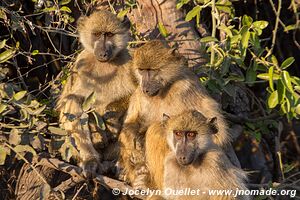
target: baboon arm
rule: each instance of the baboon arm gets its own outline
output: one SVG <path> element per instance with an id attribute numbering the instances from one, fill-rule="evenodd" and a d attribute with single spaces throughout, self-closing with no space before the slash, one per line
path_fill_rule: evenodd
<path id="1" fill-rule="evenodd" d="M 81 81 L 75 76 L 78 74 L 74 73 L 70 75 L 65 86 L 58 102 L 57 107 L 60 112 L 59 120 L 63 127 L 66 131 L 71 133 L 74 138 L 77 147 L 79 151 L 79 156 L 82 161 L 89 159 L 94 159 L 92 158 L 99 159 L 98 154 L 94 148 L 92 144 L 90 133 L 87 122 L 88 122 L 87 116 L 84 118 L 83 113 L 82 104 L 85 98 L 80 94 L 83 94 L 79 86 Z"/>

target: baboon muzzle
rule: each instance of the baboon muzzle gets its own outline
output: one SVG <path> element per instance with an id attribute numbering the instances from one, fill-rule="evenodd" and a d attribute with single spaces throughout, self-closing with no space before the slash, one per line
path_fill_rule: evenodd
<path id="1" fill-rule="evenodd" d="M 108 48 L 104 43 L 100 41 L 96 41 L 95 43 L 94 54 L 96 56 L 97 60 L 99 60 L 101 62 L 106 62 L 110 60 L 112 56 L 112 49 L 109 45 Z"/>

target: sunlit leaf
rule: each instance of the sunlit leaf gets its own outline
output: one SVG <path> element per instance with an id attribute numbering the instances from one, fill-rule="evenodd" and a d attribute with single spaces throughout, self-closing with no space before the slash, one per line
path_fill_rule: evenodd
<path id="1" fill-rule="evenodd" d="M 247 26 L 251 26 L 251 25 L 253 21 L 252 17 L 248 16 L 249 15 L 244 15 L 242 19 L 242 24 Z"/>
<path id="2" fill-rule="evenodd" d="M 217 42 L 218 40 L 214 37 L 208 36 L 203 38 L 202 39 L 201 37 L 200 42 L 204 43 L 213 42 Z"/>
<path id="3" fill-rule="evenodd" d="M 295 109 L 295 111 L 299 116 L 300 114 L 300 104 L 298 104 Z"/>
<path id="4" fill-rule="evenodd" d="M 5 112 L 5 108 L 6 109 L 8 105 L 4 104 L 0 104 L 0 115 L 4 110 Z"/>
<path id="5" fill-rule="evenodd" d="M 291 64 L 293 64 L 295 60 L 294 57 L 290 57 L 288 58 L 281 64 L 280 68 L 284 69 L 288 68 Z"/>
<path id="6" fill-rule="evenodd" d="M 16 51 L 11 49 L 9 49 L 5 51 L 0 54 L 0 63 L 6 62 L 7 61 L 13 57 Z"/>
<path id="7" fill-rule="evenodd" d="M 294 91 L 292 85 L 290 76 L 288 72 L 286 71 L 282 71 L 282 74 L 281 75 L 283 83 L 288 90 L 293 93 Z"/>
<path id="8" fill-rule="evenodd" d="M 227 36 L 228 35 L 230 37 L 232 37 L 233 36 L 231 31 L 230 28 L 229 29 L 226 25 L 222 24 L 217 28 L 225 32 Z"/>
<path id="9" fill-rule="evenodd" d="M 15 128 L 11 130 L 9 136 L 9 144 L 16 145 L 20 144 L 21 142 L 21 135 L 18 129 Z"/>
<path id="10" fill-rule="evenodd" d="M 241 37 L 241 42 L 242 46 L 246 49 L 248 46 L 250 35 L 250 34 L 249 30 L 247 26 L 244 26 L 241 31 L 242 39 Z"/>
<path id="11" fill-rule="evenodd" d="M 277 83 L 278 98 L 279 103 L 282 103 L 284 99 L 286 91 L 286 90 L 281 80 L 279 79 Z"/>
<path id="12" fill-rule="evenodd" d="M 121 10 L 117 15 L 118 18 L 122 20 L 123 20 L 125 16 L 126 16 L 129 11 L 129 7 L 128 9 Z"/>
<path id="13" fill-rule="evenodd" d="M 70 8 L 66 6 L 63 6 L 59 9 L 62 11 L 69 12 L 67 13 L 72 13 L 71 9 Z"/>
<path id="14" fill-rule="evenodd" d="M 4 48 L 6 44 L 6 41 L 8 40 L 5 39 L 1 41 L 0 44 L 0 49 Z"/>
<path id="15" fill-rule="evenodd" d="M 253 23 L 253 27 L 260 29 L 263 29 L 267 27 L 268 26 L 268 22 L 266 21 L 256 21 Z"/>
<path id="16" fill-rule="evenodd" d="M 276 107 L 277 103 L 278 105 L 278 94 L 277 90 L 273 92 L 272 92 L 268 99 L 268 104 L 269 108 L 273 108 Z"/>
<path id="17" fill-rule="evenodd" d="M 158 24 L 158 28 L 160 32 L 163 37 L 167 37 L 168 35 L 168 34 L 167 30 L 163 24 L 164 23 L 159 22 Z"/>
<path id="18" fill-rule="evenodd" d="M 71 2 L 71 0 L 62 0 L 58 3 L 61 5 L 65 5 Z"/>
<path id="19" fill-rule="evenodd" d="M 274 67 L 272 66 L 271 66 L 268 71 L 269 75 L 269 85 L 271 90 L 274 91 L 274 87 L 273 78 Z"/>
<path id="20" fill-rule="evenodd" d="M 4 148 L 4 147 L 0 145 L 0 165 L 4 165 L 5 164 L 5 160 L 6 160 L 7 153 Z"/>
<path id="21" fill-rule="evenodd" d="M 262 74 L 258 74 L 257 77 L 264 80 L 269 80 L 270 78 L 268 73 L 260 73 Z M 273 74 L 273 80 L 278 80 L 280 77 L 278 74 Z"/>
<path id="22" fill-rule="evenodd" d="M 189 21 L 193 18 L 198 14 L 199 14 L 199 13 L 201 10 L 202 9 L 201 6 L 197 5 L 198 6 L 195 6 L 192 10 L 188 12 L 185 18 L 185 21 Z"/>
<path id="23" fill-rule="evenodd" d="M 83 112 L 84 111 L 88 111 L 92 106 L 95 102 L 96 98 L 95 99 L 95 94 L 93 91 L 85 100 L 82 105 Z"/>
<path id="24" fill-rule="evenodd" d="M 184 5 L 188 3 L 190 0 L 181 0 L 180 2 L 176 4 L 176 8 L 179 9 Z"/>
<path id="25" fill-rule="evenodd" d="M 64 136 L 67 135 L 67 132 L 64 130 L 60 128 L 52 126 L 50 126 L 49 125 L 48 130 L 53 134 Z"/>
<path id="26" fill-rule="evenodd" d="M 17 93 L 13 95 L 13 99 L 17 101 L 18 101 L 24 97 L 26 95 L 27 91 L 19 91 L 21 92 L 17 92 Z"/>
<path id="27" fill-rule="evenodd" d="M 38 54 L 39 52 L 39 50 L 36 50 L 32 51 L 31 55 L 33 55 L 33 56 Z"/>
<path id="28" fill-rule="evenodd" d="M 27 145 L 16 145 L 18 146 L 14 147 L 14 151 L 19 152 L 17 153 L 25 152 L 29 152 L 33 154 L 35 156 L 36 156 L 36 152 L 31 146 Z"/>

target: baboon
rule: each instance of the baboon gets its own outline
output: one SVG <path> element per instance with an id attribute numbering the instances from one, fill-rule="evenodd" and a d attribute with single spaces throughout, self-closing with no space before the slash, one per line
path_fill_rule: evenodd
<path id="1" fill-rule="evenodd" d="M 131 182 L 134 186 L 137 181 L 137 175 L 144 171 L 146 172 L 143 157 L 144 136 L 149 126 L 153 123 L 159 121 L 163 113 L 171 116 L 176 115 L 190 109 L 194 109 L 200 111 L 208 118 L 217 117 L 218 121 L 219 132 L 213 136 L 213 140 L 217 145 L 225 148 L 229 143 L 231 139 L 227 131 L 227 125 L 220 111 L 218 103 L 209 96 L 204 88 L 200 85 L 197 77 L 186 65 L 185 60 L 172 49 L 168 48 L 161 41 L 152 41 L 135 50 L 133 57 L 133 70 L 139 82 L 139 86 L 131 97 L 127 114 L 125 118 L 123 127 L 119 137 L 121 152 L 119 165 L 123 167 L 126 181 Z M 154 142 L 159 143 L 159 139 Z"/>
<path id="2" fill-rule="evenodd" d="M 247 178 L 246 173 L 242 170 L 233 166 L 222 149 L 213 142 L 213 135 L 218 133 L 217 117 L 210 118 L 206 118 L 199 112 L 195 110 L 190 110 L 175 116 L 170 117 L 165 115 L 162 123 L 160 123 L 162 134 L 167 141 L 170 151 L 165 158 L 164 163 L 163 190 L 166 194 L 162 195 L 167 199 L 177 200 L 198 199 L 209 199 L 213 200 L 220 199 L 249 199 L 249 196 L 240 196 L 234 197 L 237 189 L 242 190 L 246 190 L 245 182 Z M 200 192 L 196 195 L 167 195 L 168 191 L 175 190 L 174 191 L 187 188 L 194 190 L 199 189 Z M 232 195 L 216 196 L 218 195 L 209 195 L 208 190 L 233 190 Z M 152 149 L 152 153 L 160 153 L 156 149 Z"/>
<path id="3" fill-rule="evenodd" d="M 129 37 L 129 32 L 130 24 L 128 20 L 121 21 L 113 14 L 107 11 L 97 11 L 88 16 L 79 18 L 78 23 L 78 29 L 80 41 L 84 49 L 77 57 L 74 68 L 68 79 L 61 95 L 57 103 L 57 108 L 60 112 L 59 120 L 66 131 L 70 133 L 74 137 L 75 143 L 79 151 L 80 165 L 83 169 L 83 174 L 88 177 L 95 175 L 96 171 L 101 169 L 101 158 L 99 154 L 93 146 L 91 136 L 93 134 L 98 142 L 98 146 L 104 147 L 109 139 L 114 139 L 121 129 L 122 117 L 127 109 L 130 95 L 134 92 L 136 85 L 132 74 L 130 70 L 131 57 L 127 49 L 127 45 Z M 106 123 L 106 131 L 100 129 L 94 124 L 86 122 L 88 118 L 84 112 L 82 105 L 91 94 L 95 96 L 94 106 L 97 116 L 101 115 Z M 113 134 L 104 134 L 108 132 Z"/>

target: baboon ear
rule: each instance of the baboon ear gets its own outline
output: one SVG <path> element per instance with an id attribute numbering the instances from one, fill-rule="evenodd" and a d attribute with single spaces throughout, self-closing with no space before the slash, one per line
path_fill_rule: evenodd
<path id="1" fill-rule="evenodd" d="M 127 29 L 130 29 L 130 25 L 131 25 L 130 21 L 127 16 L 124 16 L 122 22 L 123 27 Z"/>
<path id="2" fill-rule="evenodd" d="M 163 113 L 163 117 L 162 121 L 165 122 L 171 118 L 167 115 L 168 114 Z"/>
<path id="3" fill-rule="evenodd" d="M 217 117 L 212 117 L 214 118 L 211 118 L 207 120 L 209 128 L 211 132 L 211 134 L 215 134 L 218 133 Z"/>

